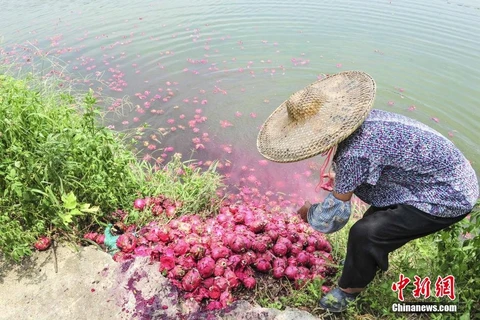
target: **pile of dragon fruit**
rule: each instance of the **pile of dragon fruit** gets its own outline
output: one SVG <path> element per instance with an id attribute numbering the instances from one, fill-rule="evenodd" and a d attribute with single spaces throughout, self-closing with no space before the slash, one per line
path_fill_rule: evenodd
<path id="1" fill-rule="evenodd" d="M 315 231 L 296 214 L 269 211 L 263 206 L 235 203 L 222 206 L 217 216 L 205 220 L 198 215 L 187 215 L 172 219 L 163 225 L 154 220 L 144 227 L 126 226 L 124 232 L 118 237 L 117 246 L 121 250 L 114 255 L 114 261 L 124 262 L 137 256 L 150 257 L 151 261 L 159 263 L 159 269 L 176 287 L 185 292 L 185 299 L 193 298 L 200 303 L 204 302 L 208 310 L 223 308 L 234 300 L 232 293 L 241 288 L 252 289 L 256 287 L 259 277 L 285 278 L 291 280 L 296 288 L 315 278 L 323 279 L 335 271 L 329 264 L 332 262 L 331 247 L 323 235 Z M 139 199 L 133 205 L 138 210 L 143 211 L 150 207 L 158 209 L 161 201 L 155 198 Z M 88 234 L 84 236 L 98 242 L 103 240 L 102 235 Z M 324 292 L 329 287 L 323 287 Z"/>

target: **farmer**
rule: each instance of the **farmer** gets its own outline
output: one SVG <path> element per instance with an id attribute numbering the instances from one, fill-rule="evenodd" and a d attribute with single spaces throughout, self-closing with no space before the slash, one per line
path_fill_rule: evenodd
<path id="1" fill-rule="evenodd" d="M 319 301 L 319 306 L 332 312 L 342 312 L 374 278 L 378 268 L 384 271 L 388 269 L 388 254 L 410 241 L 439 231 L 463 219 L 472 209 L 479 196 L 478 180 L 469 162 L 453 143 L 431 128 L 419 122 L 401 115 L 379 110 L 372 110 L 376 87 L 373 78 L 362 72 L 350 71 L 332 75 L 318 81 L 295 93 L 271 114 L 260 130 L 257 142 L 258 151 L 266 158 L 276 162 L 294 162 L 321 154 L 327 157 L 320 171 L 322 180 L 327 176 L 327 181 L 319 186 L 330 191 L 322 203 L 312 205 L 307 201 L 297 213 L 316 230 L 323 233 L 331 233 L 340 230 L 347 222 L 351 214 L 350 200 L 354 194 L 370 206 L 363 216 L 350 228 L 345 262 L 337 288 L 332 290 Z M 331 161 L 334 174 L 323 173 Z"/>

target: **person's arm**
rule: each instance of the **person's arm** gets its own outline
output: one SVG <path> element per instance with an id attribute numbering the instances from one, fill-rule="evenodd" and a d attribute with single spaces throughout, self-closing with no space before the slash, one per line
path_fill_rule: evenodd
<path id="1" fill-rule="evenodd" d="M 309 201 L 305 201 L 304 205 L 297 211 L 297 214 L 299 214 L 303 221 L 307 222 L 308 223 L 307 215 L 309 210 L 312 205 Z M 344 194 L 336 193 L 338 192 L 333 191 L 333 196 L 337 199 L 346 202 L 346 201 L 350 201 L 353 195 L 353 192 L 349 192 Z"/>
<path id="2" fill-rule="evenodd" d="M 353 195 L 353 191 L 351 192 L 346 193 L 342 194 L 338 193 L 334 191 L 332 191 L 334 197 L 342 201 L 350 201 Z"/>
<path id="3" fill-rule="evenodd" d="M 324 202 L 312 205 L 308 200 L 298 211 L 298 213 L 304 221 L 308 223 L 316 230 L 327 233 L 328 230 L 334 230 L 330 232 L 338 230 L 347 222 L 351 212 L 351 208 L 350 201 L 356 188 L 363 183 L 368 182 L 374 182 L 370 173 L 369 159 L 356 157 L 344 157 L 337 160 L 335 164 L 335 173 L 327 177 L 333 180 L 333 191 L 325 198 Z"/>
<path id="4" fill-rule="evenodd" d="M 337 231 L 344 227 L 348 221 L 351 215 L 351 205 L 350 203 L 351 193 L 347 194 L 337 194 L 340 198 L 347 199 L 344 201 L 338 198 L 331 192 L 322 203 L 311 205 L 307 211 L 306 216 L 306 222 L 308 222 L 311 227 L 317 231 L 324 233 L 332 233 Z"/>

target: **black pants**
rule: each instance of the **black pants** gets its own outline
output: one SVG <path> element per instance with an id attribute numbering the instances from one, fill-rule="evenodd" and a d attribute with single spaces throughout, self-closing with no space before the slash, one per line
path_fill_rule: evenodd
<path id="1" fill-rule="evenodd" d="M 468 214 L 453 218 L 441 218 L 430 215 L 410 205 L 396 205 L 385 208 L 370 207 L 365 213 L 362 219 L 359 220 L 350 228 L 346 256 L 343 272 L 338 284 L 342 288 L 362 288 L 368 285 L 374 278 L 379 267 L 385 272 L 388 268 L 388 254 L 412 240 L 434 233 L 451 225 L 463 219 Z"/>

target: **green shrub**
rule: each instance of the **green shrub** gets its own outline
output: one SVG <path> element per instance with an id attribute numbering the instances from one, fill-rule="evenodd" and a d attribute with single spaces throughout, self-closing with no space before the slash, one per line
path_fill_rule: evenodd
<path id="1" fill-rule="evenodd" d="M 42 82 L 31 76 L 22 80 L 6 75 L 0 75 L 0 251 L 8 257 L 17 259 L 31 252 L 32 242 L 41 234 L 73 237 L 78 236 L 94 225 L 104 223 L 108 213 L 120 208 L 130 212 L 135 198 L 163 193 L 186 204 L 182 209 L 194 212 L 212 209 L 217 189 L 222 183 L 213 166 L 205 172 L 187 167 L 177 156 L 172 164 L 167 165 L 167 169 L 154 172 L 152 166 L 144 162 L 139 162 L 131 144 L 126 143 L 126 137 L 105 127 L 100 123 L 101 115 L 92 91 L 82 95 L 73 94 L 53 77 Z M 181 167 L 187 173 L 178 179 L 173 172 Z"/>
<path id="2" fill-rule="evenodd" d="M 479 278 L 480 268 L 479 264 L 480 254 L 480 209 L 478 206 L 469 216 L 458 223 L 452 226 L 448 232 L 441 232 L 435 235 L 434 239 L 437 249 L 437 257 L 432 262 L 433 269 L 441 276 L 451 275 L 455 276 L 455 281 L 456 297 L 455 303 L 459 305 L 459 308 L 462 313 L 463 319 L 473 319 L 480 315 L 480 283 Z"/>

